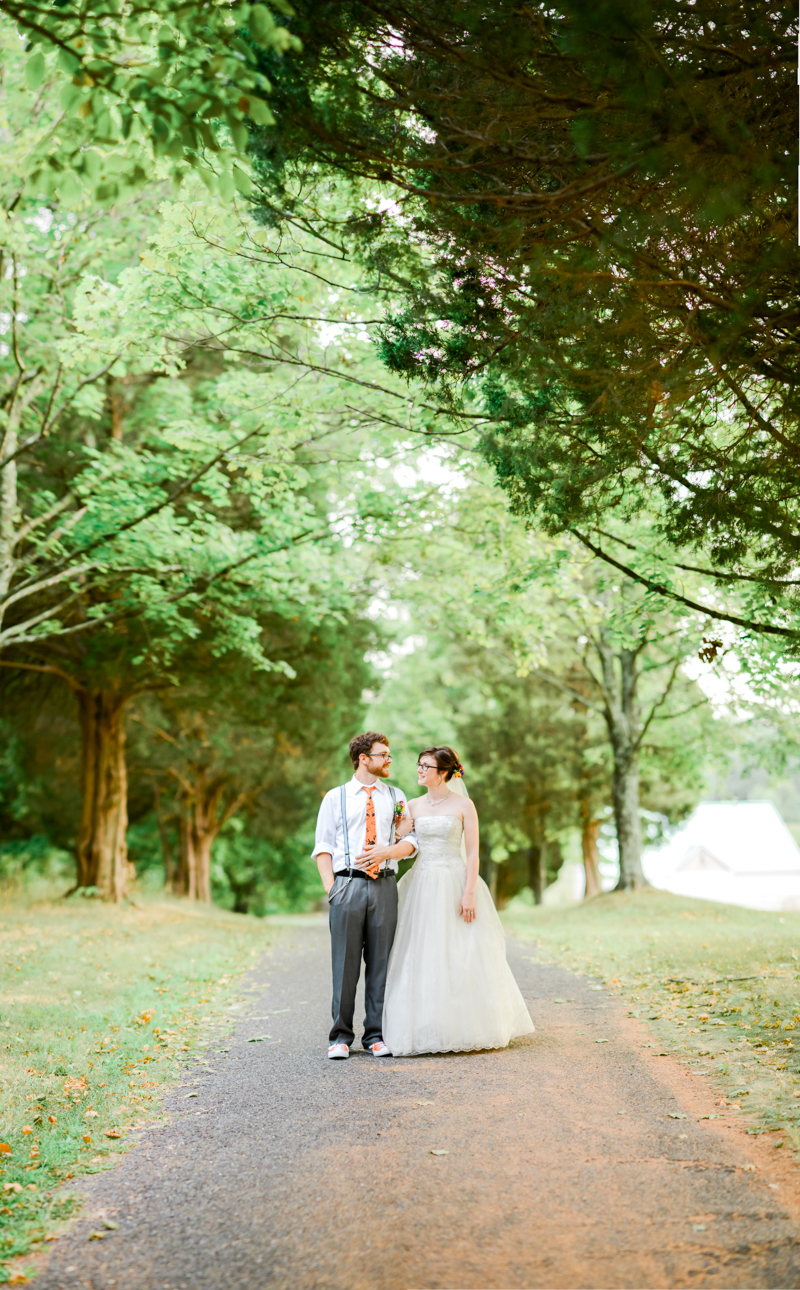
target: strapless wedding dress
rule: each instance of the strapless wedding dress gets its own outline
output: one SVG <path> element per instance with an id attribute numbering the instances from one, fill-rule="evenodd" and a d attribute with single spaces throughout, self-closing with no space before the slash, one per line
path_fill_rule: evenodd
<path id="1" fill-rule="evenodd" d="M 512 1038 L 534 1032 L 534 1026 L 506 959 L 504 932 L 486 883 L 479 878 L 475 897 L 476 919 L 468 925 L 458 913 L 466 881 L 466 866 L 461 853 L 463 826 L 461 816 L 420 816 L 414 823 L 420 851 L 412 869 L 398 883 L 399 908 L 397 929 L 389 962 L 383 1019 L 383 1037 L 394 1056 L 505 1047 Z"/>

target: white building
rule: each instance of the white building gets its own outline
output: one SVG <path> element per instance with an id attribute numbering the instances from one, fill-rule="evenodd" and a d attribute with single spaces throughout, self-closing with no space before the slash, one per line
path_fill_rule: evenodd
<path id="1" fill-rule="evenodd" d="M 800 849 L 772 802 L 703 802 L 668 843 L 659 848 L 647 848 L 642 859 L 645 875 L 654 886 L 677 894 L 765 910 L 800 909 Z"/>

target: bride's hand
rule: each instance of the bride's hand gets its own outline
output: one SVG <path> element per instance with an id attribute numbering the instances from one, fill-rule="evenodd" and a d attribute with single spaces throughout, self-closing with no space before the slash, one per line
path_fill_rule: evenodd
<path id="1" fill-rule="evenodd" d="M 395 830 L 395 836 L 396 840 L 400 840 L 413 830 L 414 826 L 413 821 L 408 817 L 404 815 L 397 824 Z"/>
<path id="2" fill-rule="evenodd" d="M 476 918 L 475 901 L 475 896 L 465 892 L 462 898 L 459 910 L 459 915 L 463 917 L 466 923 L 471 923 Z"/>

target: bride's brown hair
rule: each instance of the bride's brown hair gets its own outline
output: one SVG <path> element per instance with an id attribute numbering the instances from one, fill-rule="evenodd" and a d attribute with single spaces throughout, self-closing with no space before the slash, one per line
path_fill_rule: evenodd
<path id="1" fill-rule="evenodd" d="M 455 775 L 463 776 L 463 767 L 455 750 L 449 746 L 435 746 L 424 749 L 418 756 L 418 762 L 424 756 L 433 757 L 438 771 L 444 774 L 447 782 Z"/>

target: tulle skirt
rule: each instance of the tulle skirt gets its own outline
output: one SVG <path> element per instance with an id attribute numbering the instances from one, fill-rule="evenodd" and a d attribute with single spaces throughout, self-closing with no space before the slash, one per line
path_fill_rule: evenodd
<path id="1" fill-rule="evenodd" d="M 457 914 L 467 877 L 464 863 L 418 863 L 398 883 L 399 909 L 397 929 L 388 968 L 383 1021 L 383 1037 L 394 1056 L 505 1047 L 512 1038 L 534 1032 L 534 1026 L 506 958 L 504 932 L 487 885 L 479 878 L 476 893 L 476 919 L 469 925 Z"/>

